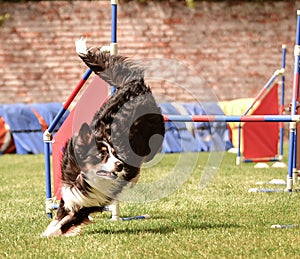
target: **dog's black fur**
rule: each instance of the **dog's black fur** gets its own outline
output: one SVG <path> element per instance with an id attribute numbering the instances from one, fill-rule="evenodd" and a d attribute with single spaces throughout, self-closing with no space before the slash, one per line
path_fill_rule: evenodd
<path id="1" fill-rule="evenodd" d="M 149 87 L 145 85 L 143 69 L 131 60 L 121 56 L 116 56 L 101 52 L 99 48 L 91 48 L 85 53 L 78 53 L 79 57 L 100 77 L 116 88 L 115 92 L 104 104 L 95 115 L 90 126 L 84 123 L 79 131 L 78 135 L 73 136 L 66 144 L 62 162 L 62 198 L 55 218 L 42 236 L 52 236 L 71 233 L 76 234 L 78 230 L 72 231 L 72 229 L 89 222 L 88 215 L 93 212 L 100 211 L 113 200 L 117 197 L 127 183 L 137 181 L 142 163 L 152 159 L 161 147 L 164 134 L 164 123 L 160 108 L 156 104 Z"/>

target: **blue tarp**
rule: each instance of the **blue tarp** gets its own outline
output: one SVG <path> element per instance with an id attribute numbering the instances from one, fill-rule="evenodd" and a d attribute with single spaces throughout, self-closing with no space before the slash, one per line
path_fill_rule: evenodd
<path id="1" fill-rule="evenodd" d="M 163 143 L 162 152 L 167 153 L 187 152 L 218 151 L 222 151 L 227 150 L 232 147 L 228 129 L 226 122 L 166 122 L 165 126 L 166 128 L 165 138 Z M 208 102 L 199 104 L 197 103 L 175 104 L 169 103 L 164 103 L 160 104 L 163 114 L 170 115 L 225 115 L 217 103 Z"/>
<path id="2" fill-rule="evenodd" d="M 30 107 L 34 108 L 42 117 L 45 121 L 48 126 L 52 123 L 55 117 L 58 113 L 61 108 L 62 108 L 62 104 L 58 102 L 54 102 L 52 103 L 42 103 L 30 104 Z M 67 110 L 61 119 L 61 120 L 57 125 L 55 128 L 54 132 L 56 132 L 60 127 L 69 114 L 69 111 Z"/>
<path id="3" fill-rule="evenodd" d="M 162 153 L 171 153 L 186 152 L 190 151 L 194 152 L 198 151 L 196 139 L 192 136 L 192 132 L 188 131 L 185 122 L 166 122 L 165 127 L 166 131 L 163 143 Z M 160 106 L 162 110 L 162 113 L 168 115 L 168 114 L 177 115 L 182 114 L 170 103 L 161 103 Z"/>
<path id="4" fill-rule="evenodd" d="M 222 151 L 227 150 L 233 147 L 232 143 L 231 143 L 228 125 L 226 122 L 211 122 L 209 123 L 210 127 L 210 134 L 212 137 L 212 141 L 213 141 L 210 146 L 210 151 Z M 205 103 L 201 103 L 202 107 L 208 116 L 209 115 L 225 115 L 223 111 L 217 103 L 213 102 L 203 102 Z"/>
<path id="5" fill-rule="evenodd" d="M 9 126 L 13 137 L 16 148 L 16 153 L 21 154 L 36 154 L 44 152 L 43 141 L 43 132 L 42 127 L 38 119 L 33 112 L 31 108 L 32 107 L 42 116 L 47 125 L 52 121 L 63 104 L 59 103 L 37 104 L 27 105 L 20 103 L 17 104 L 6 104 L 0 105 L 0 115 Z"/>

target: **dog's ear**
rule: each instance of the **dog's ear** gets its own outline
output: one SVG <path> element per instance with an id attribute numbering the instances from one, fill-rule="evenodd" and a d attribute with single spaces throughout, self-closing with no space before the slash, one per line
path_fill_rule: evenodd
<path id="1" fill-rule="evenodd" d="M 83 171 L 84 162 L 91 146 L 92 141 L 94 141 L 94 136 L 92 131 L 90 127 L 87 123 L 83 123 L 81 126 L 81 127 L 76 138 L 75 139 L 75 144 L 74 146 L 76 159 L 79 165 L 82 169 Z"/>
<path id="2" fill-rule="evenodd" d="M 107 139 L 109 138 L 110 128 L 108 129 L 106 129 L 106 126 L 104 122 L 102 121 L 98 121 L 97 127 L 94 131 L 93 133 L 94 133 L 96 144 L 99 151 L 100 151 L 102 146 L 102 142 L 106 137 Z M 107 132 L 108 130 L 109 132 L 109 133 Z"/>
<path id="3" fill-rule="evenodd" d="M 92 130 L 88 124 L 87 123 L 83 123 L 81 126 L 81 127 L 78 134 L 77 143 L 79 145 L 83 145 L 85 146 L 90 144 L 94 137 Z"/>

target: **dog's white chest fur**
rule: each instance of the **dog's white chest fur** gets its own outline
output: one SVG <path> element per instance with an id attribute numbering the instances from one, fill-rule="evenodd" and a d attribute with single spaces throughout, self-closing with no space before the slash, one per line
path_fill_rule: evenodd
<path id="1" fill-rule="evenodd" d="M 63 186 L 62 189 L 62 197 L 65 203 L 64 207 L 69 210 L 78 209 L 85 207 L 89 207 L 98 206 L 102 207 L 110 203 L 112 199 L 117 199 L 114 196 L 114 191 L 118 185 L 117 180 L 101 177 L 94 173 L 88 173 L 86 180 L 91 187 L 91 189 L 86 193 L 88 194 L 84 194 L 79 190 L 75 187 Z"/>

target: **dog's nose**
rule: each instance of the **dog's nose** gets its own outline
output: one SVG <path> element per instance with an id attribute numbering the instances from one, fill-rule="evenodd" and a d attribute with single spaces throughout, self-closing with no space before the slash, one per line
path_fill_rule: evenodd
<path id="1" fill-rule="evenodd" d="M 121 172 L 123 169 L 123 163 L 121 162 L 117 162 L 116 161 L 115 166 L 117 172 Z"/>

